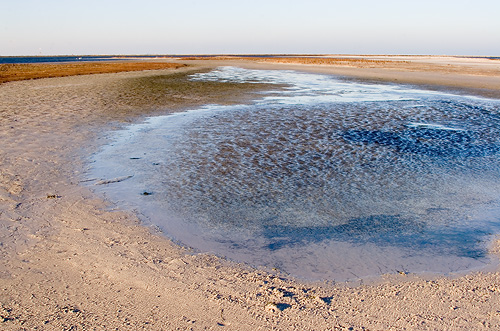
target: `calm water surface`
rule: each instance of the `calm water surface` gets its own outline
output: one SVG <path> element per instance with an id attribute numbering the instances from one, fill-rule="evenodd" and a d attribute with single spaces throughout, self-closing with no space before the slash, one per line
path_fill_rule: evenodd
<path id="1" fill-rule="evenodd" d="M 284 71 L 264 71 L 222 67 L 208 73 L 192 75 L 192 80 L 287 84 L 287 88 L 259 94 L 253 104 L 230 106 L 209 105 L 183 113 L 153 118 L 114 134 L 114 142 L 95 155 L 91 177 L 106 179 L 134 176 L 124 181 L 94 187 L 122 207 L 136 210 L 147 223 L 157 225 L 172 239 L 205 252 L 211 252 L 253 265 L 279 269 L 297 277 L 342 281 L 401 271 L 421 273 L 450 273 L 480 268 L 492 263 L 487 251 L 491 239 L 500 229 L 500 101 L 420 90 L 396 85 L 366 84 L 343 81 L 331 76 Z"/>

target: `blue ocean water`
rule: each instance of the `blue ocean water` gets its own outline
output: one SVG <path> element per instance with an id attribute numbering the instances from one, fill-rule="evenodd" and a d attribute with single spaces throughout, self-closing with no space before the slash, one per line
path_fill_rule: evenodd
<path id="1" fill-rule="evenodd" d="M 210 252 L 253 265 L 280 269 L 294 276 L 310 279 L 348 280 L 398 272 L 433 273 L 446 274 L 481 268 L 494 263 L 487 246 L 500 229 L 500 101 L 421 90 L 398 85 L 371 84 L 340 80 L 332 76 L 285 71 L 248 70 L 232 67 L 221 67 L 211 72 L 192 75 L 192 80 L 267 83 L 288 86 L 259 94 L 252 104 L 225 106 L 211 105 L 178 114 L 156 117 L 114 133 L 113 143 L 94 156 L 91 176 L 103 179 L 128 179 L 94 187 L 120 206 L 138 212 L 147 224 L 155 225 L 176 241 L 201 251 Z"/>
<path id="2" fill-rule="evenodd" d="M 46 63 L 69 62 L 79 62 L 83 61 L 87 62 L 98 61 L 106 61 L 120 59 L 133 59 L 138 58 L 145 59 L 168 58 L 188 57 L 207 58 L 216 56 L 218 55 L 192 55 L 187 54 L 183 55 L 82 55 L 60 56 L 0 56 L 0 64 L 10 64 L 33 63 Z M 264 56 L 269 58 L 272 57 L 278 57 L 278 55 L 238 55 L 238 57 L 259 57 Z"/>
<path id="3" fill-rule="evenodd" d="M 0 64 L 11 64 L 34 63 L 52 63 L 63 62 L 98 61 L 108 61 L 114 57 L 108 56 L 17 56 L 1 57 L 0 55 Z"/>

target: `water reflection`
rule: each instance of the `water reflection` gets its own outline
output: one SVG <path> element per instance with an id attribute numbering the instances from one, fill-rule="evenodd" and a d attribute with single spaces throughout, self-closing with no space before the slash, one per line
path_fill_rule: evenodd
<path id="1" fill-rule="evenodd" d="M 388 131 L 348 130 L 343 134 L 343 138 L 350 142 L 357 143 L 377 144 L 394 147 L 401 153 L 411 153 L 420 154 L 438 157 L 482 157 L 497 154 L 499 151 L 499 146 L 495 144 L 483 144 L 474 133 L 463 130 L 458 130 L 447 128 L 433 127 L 429 128 L 430 124 L 411 123 L 408 129 L 398 133 Z"/>
<path id="2" fill-rule="evenodd" d="M 486 254 L 485 248 L 478 245 L 484 237 L 491 234 L 486 229 L 454 228 L 437 230 L 430 227 L 425 222 L 403 218 L 399 215 L 372 215 L 367 217 L 350 220 L 343 224 L 329 227 L 325 226 L 316 227 L 312 226 L 296 228 L 292 227 L 275 226 L 266 228 L 263 233 L 269 240 L 268 248 L 272 250 L 281 249 L 287 246 L 302 245 L 312 242 L 320 242 L 327 239 L 332 239 L 359 244 L 370 242 L 383 246 L 399 246 L 407 249 L 432 251 L 434 255 L 452 255 L 476 259 L 484 258 Z"/>

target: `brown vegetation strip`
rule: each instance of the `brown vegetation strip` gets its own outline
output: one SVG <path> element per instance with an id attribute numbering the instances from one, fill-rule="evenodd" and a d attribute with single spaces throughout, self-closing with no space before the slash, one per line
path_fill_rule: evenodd
<path id="1" fill-rule="evenodd" d="M 260 59 L 260 61 L 278 63 L 302 64 L 323 65 L 354 65 L 358 67 L 378 65 L 378 66 L 382 65 L 387 66 L 385 65 L 395 62 L 391 60 L 390 61 L 382 60 L 366 59 L 344 58 L 327 58 L 305 57 L 285 57 L 281 58 L 268 58 Z M 405 60 L 404 63 L 408 63 Z M 399 62 L 404 62 L 402 61 L 396 61 Z"/>
<path id="2" fill-rule="evenodd" d="M 151 62 L 86 62 L 82 63 L 69 63 L 47 64 L 0 64 L 0 84 L 11 81 L 56 77 L 104 73 L 114 73 L 128 71 L 157 70 L 162 69 L 172 69 L 187 66 L 183 64 Z"/>
<path id="3" fill-rule="evenodd" d="M 342 58 L 320 57 L 273 57 L 248 57 L 226 56 L 216 56 L 214 57 L 187 57 L 179 59 L 181 60 L 245 60 L 263 62 L 297 64 L 329 65 L 340 65 L 347 66 L 351 65 L 359 67 L 362 66 L 385 65 L 396 62 L 400 62 L 409 63 L 406 61 L 380 60 L 359 58 Z"/>

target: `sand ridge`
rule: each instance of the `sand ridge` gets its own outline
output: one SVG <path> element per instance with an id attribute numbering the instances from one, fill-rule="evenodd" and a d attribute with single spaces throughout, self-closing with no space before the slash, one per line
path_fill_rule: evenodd
<path id="1" fill-rule="evenodd" d="M 272 69 L 276 68 L 334 75 L 364 80 L 403 84 L 418 85 L 424 88 L 451 91 L 500 99 L 500 59 L 441 56 L 389 56 L 329 55 L 325 56 L 306 57 L 298 56 L 292 57 L 288 56 L 243 58 L 232 57 L 212 58 L 190 58 L 179 63 L 205 64 L 210 63 L 221 65 L 225 63 L 231 63 L 251 69 Z"/>
<path id="2" fill-rule="evenodd" d="M 185 76 L 192 68 L 183 69 L 67 77 L 15 82 L 0 85 L 0 328 L 7 330 L 113 329 L 180 330 L 224 329 L 229 330 L 321 330 L 480 329 L 500 329 L 500 273 L 496 270 L 451 278 L 440 277 L 429 280 L 403 274 L 389 275 L 378 284 L 351 286 L 328 283 L 313 284 L 291 280 L 277 272 L 258 270 L 226 261 L 210 254 L 197 254 L 166 239 L 152 229 L 143 226 L 132 212 L 119 210 L 93 193 L 84 183 L 88 157 L 107 141 L 107 132 L 130 122 L 136 122 L 147 116 L 221 100 L 202 90 L 186 90 Z M 253 88 L 211 86 L 213 92 L 244 100 Z M 178 88 L 168 93 L 169 97 L 154 99 L 158 85 L 164 80 Z M 149 100 L 150 107 L 145 109 L 143 100 Z M 134 94 L 125 93 L 135 86 Z M 165 77 L 176 77 L 172 82 Z"/>

